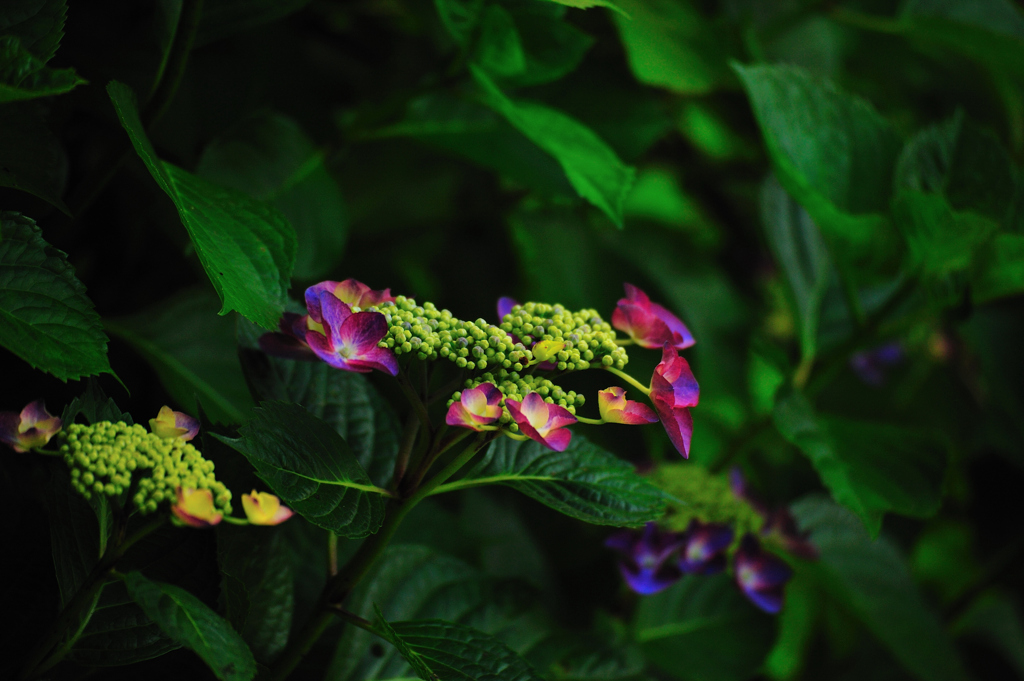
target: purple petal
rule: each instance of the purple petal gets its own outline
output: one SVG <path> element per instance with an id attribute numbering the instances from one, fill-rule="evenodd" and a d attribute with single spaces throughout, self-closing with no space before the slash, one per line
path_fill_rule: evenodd
<path id="1" fill-rule="evenodd" d="M 734 536 L 734 532 L 732 528 L 726 525 L 714 523 L 702 523 L 694 518 L 690 524 L 686 537 L 686 545 L 681 554 L 680 567 L 685 572 L 704 574 L 709 574 L 721 571 L 725 566 L 725 551 L 732 543 Z"/>
<path id="2" fill-rule="evenodd" d="M 45 408 L 45 401 L 41 399 L 32 402 L 25 407 L 20 414 L 22 427 L 29 426 L 33 426 L 42 421 L 52 418 L 52 415 L 47 412 Z"/>
<path id="3" fill-rule="evenodd" d="M 347 320 L 353 317 L 350 306 L 336 298 L 332 293 L 322 292 L 319 298 L 323 324 L 328 334 L 333 336 L 334 344 L 339 345 L 337 336 Z M 311 310 L 310 317 L 314 318 Z M 385 320 L 385 334 L 387 329 Z M 380 314 L 378 313 L 364 313 L 368 314 Z"/>
<path id="4" fill-rule="evenodd" d="M 16 412 L 9 412 L 5 411 L 0 413 L 0 441 L 1 441 L 13 447 L 19 444 L 18 433 L 18 428 L 20 421 L 20 415 Z"/>
<path id="5" fill-rule="evenodd" d="M 499 323 L 506 315 L 510 313 L 515 306 L 519 304 L 517 301 L 510 297 L 502 297 L 498 299 L 497 308 L 498 317 Z"/>
<path id="6" fill-rule="evenodd" d="M 650 595 L 661 591 L 671 586 L 682 577 L 681 570 L 669 563 L 662 566 L 657 570 L 648 570 L 640 569 L 626 563 L 619 563 L 619 569 L 628 586 L 635 592 L 641 595 Z"/>
<path id="7" fill-rule="evenodd" d="M 684 459 L 688 458 L 693 426 L 692 418 L 688 408 L 673 408 L 660 401 L 656 401 L 655 405 L 664 428 L 674 446 Z"/>
<path id="8" fill-rule="evenodd" d="M 376 345 L 388 332 L 388 324 L 384 315 L 378 312 L 361 312 L 347 316 L 340 325 L 332 325 L 334 332 L 333 340 L 336 346 L 342 345 L 351 349 L 353 358 L 363 359 L 369 357 L 373 350 L 383 350 Z"/>
<path id="9" fill-rule="evenodd" d="M 375 346 L 360 356 L 349 361 L 349 364 L 354 367 L 366 367 L 370 369 L 375 369 L 396 376 L 399 370 L 398 361 L 392 350 Z M 360 368 L 355 368 L 356 371 L 364 371 Z"/>
<path id="10" fill-rule="evenodd" d="M 740 587 L 744 594 L 753 604 L 763 611 L 769 614 L 776 614 L 781 611 L 784 599 L 784 586 L 780 585 L 775 587 L 758 591 L 750 590 Z"/>

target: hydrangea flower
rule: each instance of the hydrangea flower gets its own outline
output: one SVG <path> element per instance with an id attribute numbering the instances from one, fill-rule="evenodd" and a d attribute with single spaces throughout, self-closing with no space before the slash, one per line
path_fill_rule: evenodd
<path id="1" fill-rule="evenodd" d="M 785 562 L 762 548 L 756 538 L 750 534 L 745 534 L 734 557 L 735 579 L 741 590 L 759 609 L 771 614 L 778 613 L 782 607 L 784 595 L 784 586 L 792 576 L 792 570 Z"/>
<path id="2" fill-rule="evenodd" d="M 177 501 L 170 507 L 176 524 L 200 528 L 210 527 L 221 522 L 223 514 L 216 510 L 212 491 L 208 489 L 199 489 L 178 487 L 176 491 Z"/>
<path id="3" fill-rule="evenodd" d="M 192 440 L 198 433 L 200 426 L 199 420 L 182 412 L 174 411 L 165 405 L 160 410 L 156 418 L 149 420 L 151 432 L 159 437 L 167 439 L 180 438 L 185 441 Z"/>
<path id="4" fill-rule="evenodd" d="M 894 341 L 869 350 L 856 353 L 850 357 L 850 366 L 864 383 L 874 386 L 880 386 L 885 383 L 887 371 L 904 360 L 905 354 L 901 343 Z"/>
<path id="5" fill-rule="evenodd" d="M 333 367 L 345 370 L 366 373 L 374 369 L 381 370 L 393 376 L 398 374 L 398 364 L 393 351 L 377 346 L 388 332 L 388 324 L 384 315 L 378 312 L 363 312 L 353 313 L 349 305 L 340 300 L 328 290 L 321 291 L 317 297 L 311 298 L 307 289 L 307 302 L 310 319 L 323 329 L 310 328 L 305 335 L 305 340 L 318 357 Z"/>
<path id="6" fill-rule="evenodd" d="M 258 525 L 277 525 L 287 520 L 293 515 L 293 511 L 281 503 L 279 498 L 272 494 L 264 492 L 257 492 L 254 488 L 250 494 L 243 494 L 241 498 L 244 511 L 250 524 Z"/>
<path id="7" fill-rule="evenodd" d="M 0 412 L 0 440 L 12 447 L 14 451 L 23 453 L 37 447 L 45 446 L 53 436 L 59 432 L 62 426 L 61 419 L 48 413 L 46 409 L 44 400 L 36 400 L 27 405 L 20 413 L 14 412 Z"/>
<path id="8" fill-rule="evenodd" d="M 637 287 L 625 282 L 626 298 L 620 299 L 611 319 L 613 327 L 626 333 L 641 347 L 650 349 L 661 347 L 666 343 L 679 350 L 692 346 L 695 342 L 694 338 L 682 321 L 664 307 L 650 301 L 649 297 Z"/>
<path id="9" fill-rule="evenodd" d="M 734 535 L 733 529 L 727 525 L 716 523 L 705 523 L 693 518 L 690 523 L 684 536 L 685 544 L 680 554 L 679 567 L 685 573 L 709 575 L 723 571 L 726 566 L 726 551 L 733 541 Z"/>
<path id="10" fill-rule="evenodd" d="M 506 315 L 510 313 L 515 306 L 519 304 L 516 300 L 510 297 L 502 297 L 498 299 L 497 308 L 498 317 L 499 323 Z"/>
<path id="11" fill-rule="evenodd" d="M 511 399 L 505 399 L 505 405 L 522 432 L 532 439 L 556 451 L 565 451 L 571 439 L 571 432 L 563 427 L 576 423 L 577 419 L 564 407 L 545 402 L 539 393 L 534 392 L 528 394 L 521 402 Z"/>
<path id="12" fill-rule="evenodd" d="M 446 423 L 451 426 L 465 427 L 475 430 L 482 430 L 481 426 L 489 426 L 497 422 L 503 412 L 500 403 L 503 395 L 493 383 L 483 383 L 475 387 L 462 391 L 459 401 L 453 402 L 449 408 L 446 417 Z"/>
<path id="13" fill-rule="evenodd" d="M 688 454 L 692 435 L 692 419 L 688 408 L 698 405 L 699 387 L 686 359 L 682 358 L 671 344 L 666 342 L 663 347 L 663 359 L 656 367 L 652 377 L 650 397 L 672 443 L 684 458 L 688 458 Z"/>
<path id="14" fill-rule="evenodd" d="M 818 558 L 818 551 L 809 539 L 810 532 L 800 532 L 794 518 L 786 507 L 771 509 L 750 490 L 739 467 L 733 467 L 730 472 L 730 484 L 734 494 L 745 501 L 766 520 L 760 532 L 763 536 L 772 537 L 778 540 L 786 551 L 805 560 L 814 560 Z"/>
<path id="15" fill-rule="evenodd" d="M 673 557 L 684 544 L 685 540 L 681 535 L 660 530 L 654 522 L 648 522 L 642 531 L 630 530 L 623 530 L 612 535 L 604 542 L 606 546 L 619 552 L 623 558 L 619 563 L 619 569 L 628 586 L 635 592 L 642 595 L 650 595 L 666 589 L 680 579 L 683 573 Z"/>
<path id="16" fill-rule="evenodd" d="M 390 288 L 382 290 L 374 290 L 365 284 L 351 278 L 341 282 L 331 281 L 323 281 L 307 289 L 306 294 L 307 306 L 310 306 L 311 297 L 318 298 L 321 292 L 328 292 L 341 301 L 351 306 L 362 308 L 377 306 L 385 302 L 395 302 L 395 297 L 390 294 Z"/>
<path id="17" fill-rule="evenodd" d="M 633 425 L 637 425 L 657 422 L 659 419 L 657 414 L 649 407 L 641 403 L 625 399 L 625 389 L 618 386 L 614 386 L 598 392 L 599 408 L 601 417 L 605 422 Z"/>

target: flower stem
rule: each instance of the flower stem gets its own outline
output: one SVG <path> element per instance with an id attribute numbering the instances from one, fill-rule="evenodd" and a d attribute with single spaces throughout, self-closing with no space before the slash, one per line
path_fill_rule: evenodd
<path id="1" fill-rule="evenodd" d="M 596 425 L 602 425 L 608 422 L 603 419 L 593 419 L 576 415 L 575 418 L 581 423 Z"/>
<path id="2" fill-rule="evenodd" d="M 643 385 L 630 375 L 620 370 L 613 367 L 603 367 L 608 371 L 616 375 L 641 391 L 646 395 L 649 396 L 651 391 L 649 387 Z"/>

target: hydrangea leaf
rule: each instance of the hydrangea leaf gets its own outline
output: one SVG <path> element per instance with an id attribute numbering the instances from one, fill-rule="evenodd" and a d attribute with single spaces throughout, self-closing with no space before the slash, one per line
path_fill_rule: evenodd
<path id="1" fill-rule="evenodd" d="M 679 582 L 663 592 L 641 599 L 632 626 L 635 638 L 650 661 L 676 678 L 686 681 L 742 681 L 754 675 L 770 650 L 775 635 L 772 617 L 763 613 L 745 599 L 729 576 L 724 574 L 712 576 L 687 575 Z"/>
<path id="2" fill-rule="evenodd" d="M 239 320 L 238 335 L 239 353 L 247 382 L 257 399 L 287 401 L 299 404 L 312 414 L 331 425 L 342 438 L 375 485 L 383 487 L 390 481 L 398 451 L 401 425 L 391 406 L 363 374 L 336 370 L 322 362 L 308 362 L 270 357 L 258 349 L 257 341 L 261 331 L 247 320 Z"/>
<path id="3" fill-rule="evenodd" d="M 383 489 L 374 485 L 345 442 L 332 427 L 297 404 L 282 402 L 263 402 L 254 412 L 253 418 L 241 428 L 237 439 L 216 437 L 246 456 L 255 468 L 257 473 L 288 506 L 311 522 L 344 537 L 357 538 L 372 534 L 382 525 L 384 514 Z"/>
<path id="4" fill-rule="evenodd" d="M 388 623 L 377 610 L 379 633 L 396 647 L 420 678 L 429 681 L 539 681 L 539 678 L 525 661 L 498 639 L 466 626 L 440 620 L 425 620 Z"/>
<path id="5" fill-rule="evenodd" d="M 61 198 L 64 189 L 67 159 L 61 144 L 45 122 L 44 108 L 35 103 L 8 104 L 0 107 L 0 127 L 5 133 L 0 139 L 0 186 L 8 187 L 29 193 L 49 203 L 70 217 L 70 211 Z"/>
<path id="6" fill-rule="evenodd" d="M 510 124 L 560 163 L 567 178 L 579 195 L 600 209 L 618 226 L 622 226 L 623 203 L 633 183 L 636 169 L 623 163 L 611 148 L 590 129 L 564 113 L 540 104 L 509 99 L 482 69 L 471 65 L 471 70 L 481 90 L 484 103 L 505 117 Z"/>
<path id="7" fill-rule="evenodd" d="M 823 497 L 815 496 L 798 501 L 791 509 L 801 529 L 811 531 L 811 540 L 819 552 L 819 560 L 799 565 L 799 570 L 808 572 L 833 596 L 845 605 L 915 678 L 925 681 L 965 681 L 970 678 L 939 618 L 927 605 L 910 572 L 905 559 L 891 542 L 885 539 L 872 540 L 856 516 Z"/>
<path id="8" fill-rule="evenodd" d="M 671 0 L 619 0 L 618 4 L 624 11 L 615 16 L 615 21 L 631 70 L 639 82 L 684 94 L 700 94 L 708 92 L 733 79 L 725 63 L 722 37 L 702 14 L 688 2 L 675 2 Z"/>
<path id="9" fill-rule="evenodd" d="M 65 254 L 46 243 L 33 220 L 15 213 L 3 212 L 0 216 L 0 344 L 36 368 L 50 373 L 64 381 L 102 373 L 112 373 L 107 357 L 107 337 L 103 332 L 101 322 Z"/>
<path id="10" fill-rule="evenodd" d="M 856 513 L 876 537 L 880 530 L 883 514 L 890 511 L 917 517 L 928 517 L 938 511 L 949 451 L 938 440 L 926 433 L 890 425 L 855 421 L 833 417 L 821 418 L 815 415 L 805 397 L 794 393 L 780 400 L 775 407 L 774 420 L 779 432 L 807 456 L 836 500 Z"/>
<path id="11" fill-rule="evenodd" d="M 435 0 L 435 6 L 442 23 L 456 42 L 464 46 L 468 43 L 469 39 L 479 22 L 484 5 L 484 0 Z"/>
<path id="12" fill-rule="evenodd" d="M 894 251 L 897 241 L 886 216 L 892 189 L 893 169 L 901 142 L 893 127 L 865 101 L 841 91 L 830 82 L 818 80 L 803 70 L 788 66 L 744 66 L 736 64 L 735 68 L 748 94 L 780 183 L 808 212 L 827 237 L 832 237 L 853 255 L 878 260 Z"/>
<path id="13" fill-rule="evenodd" d="M 972 299 L 977 303 L 1024 292 L 1024 235 L 1009 233 L 997 234 L 990 243 L 980 250 L 978 258 L 972 272 Z"/>
<path id="14" fill-rule="evenodd" d="M 210 143 L 204 151 L 195 172 L 199 176 L 271 204 L 281 212 L 295 228 L 297 241 L 294 276 L 304 281 L 325 277 L 342 257 L 348 233 L 348 215 L 339 187 L 325 166 L 323 153 L 317 149 L 296 121 L 279 113 L 261 112 L 247 117 Z"/>
<path id="15" fill-rule="evenodd" d="M 174 203 L 194 245 L 201 262 L 223 303 L 222 315 L 234 310 L 266 328 L 274 328 L 285 303 L 296 251 L 295 233 L 288 221 L 273 207 L 230 189 L 213 184 L 158 158 L 144 130 L 131 88 L 113 80 L 107 88 L 119 117 L 137 152 L 158 184 Z"/>
<path id="16" fill-rule="evenodd" d="M 437 487 L 436 493 L 489 484 L 501 484 L 509 486 L 564 514 L 593 524 L 636 527 L 659 518 L 664 513 L 666 501 L 663 492 L 635 473 L 634 467 L 575 433 L 568 447 L 564 452 L 556 452 L 534 441 L 518 441 L 505 437 L 495 440 L 477 464 L 461 478 Z"/>
<path id="17" fill-rule="evenodd" d="M 256 664 L 251 652 L 243 639 L 231 626 L 195 596 L 187 591 L 173 585 L 149 580 L 140 573 L 132 571 L 125 576 L 125 583 L 131 596 L 147 615 L 152 619 L 174 640 L 190 648 L 202 658 L 218 678 L 224 681 L 248 681 L 256 675 Z"/>
<path id="18" fill-rule="evenodd" d="M 263 664 L 270 664 L 286 646 L 291 626 L 295 601 L 292 569 L 283 532 L 277 528 L 257 527 L 239 527 L 223 523 L 217 527 L 217 554 L 225 607 L 225 617 L 250 647 L 256 659 Z"/>
<path id="19" fill-rule="evenodd" d="M 6 0 L 0 12 L 0 35 L 14 35 L 20 38 L 22 46 L 44 63 L 48 62 L 55 54 L 62 38 L 67 9 L 66 0 Z"/>
<path id="20" fill-rule="evenodd" d="M 78 76 L 74 69 L 54 69 L 46 67 L 44 62 L 23 47 L 18 37 L 9 35 L 0 37 L 0 103 L 30 99 L 66 93 L 78 86 L 87 82 Z"/>
<path id="21" fill-rule="evenodd" d="M 219 302 L 213 293 L 205 289 L 185 291 L 133 317 L 105 321 L 108 333 L 125 341 L 149 362 L 172 397 L 190 414 L 198 414 L 197 397 L 210 419 L 217 423 L 237 424 L 245 420 L 247 412 L 253 405 L 240 368 L 235 337 L 234 319 L 216 316 Z"/>
<path id="22" fill-rule="evenodd" d="M 628 14 L 616 4 L 608 0 L 545 0 L 556 3 L 568 7 L 582 9 L 587 9 L 595 7 L 604 7 L 613 10 L 618 13 L 628 16 Z"/>

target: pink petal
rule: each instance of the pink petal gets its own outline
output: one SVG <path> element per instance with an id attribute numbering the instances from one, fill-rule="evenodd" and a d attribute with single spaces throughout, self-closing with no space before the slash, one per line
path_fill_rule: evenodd
<path id="1" fill-rule="evenodd" d="M 571 431 L 563 428 L 551 431 L 540 441 L 555 451 L 562 452 L 567 448 L 571 439 Z"/>
<path id="2" fill-rule="evenodd" d="M 374 346 L 368 351 L 359 356 L 348 361 L 351 370 L 362 372 L 371 369 L 376 369 L 396 377 L 399 370 L 398 362 L 392 350 Z"/>
<path id="3" fill-rule="evenodd" d="M 336 345 L 340 345 L 338 338 L 338 334 L 348 320 L 354 316 L 349 305 L 339 300 L 329 293 L 321 293 L 319 300 L 322 317 L 322 324 Z M 310 317 L 315 319 L 311 310 Z M 386 321 L 384 332 L 386 334 Z"/>
<path id="4" fill-rule="evenodd" d="M 639 425 L 657 422 L 659 419 L 657 413 L 652 409 L 646 405 L 635 401 L 627 401 L 626 407 L 621 413 L 619 423 L 630 425 Z"/>
<path id="5" fill-rule="evenodd" d="M 350 357 L 363 359 L 374 349 L 380 349 L 377 345 L 382 338 L 388 333 L 388 324 L 384 315 L 378 312 L 360 312 L 348 316 L 340 326 L 332 326 L 334 333 L 333 340 L 336 346 L 344 346 L 351 349 L 353 353 Z"/>

